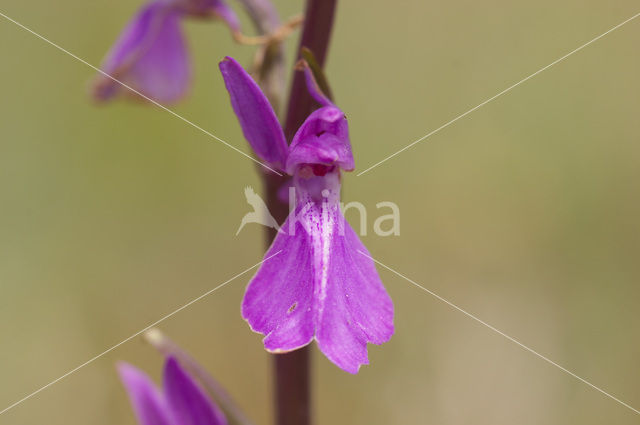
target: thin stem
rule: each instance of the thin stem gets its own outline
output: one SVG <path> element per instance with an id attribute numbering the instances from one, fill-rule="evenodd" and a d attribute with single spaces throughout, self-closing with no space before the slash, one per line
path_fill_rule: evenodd
<path id="1" fill-rule="evenodd" d="M 306 346 L 298 350 L 274 356 L 276 425 L 309 425 L 311 421 L 311 407 L 310 346 Z M 323 66 L 326 58 L 337 0 L 307 0 L 303 29 L 299 49 L 306 47 L 314 53 L 319 65 Z M 306 89 L 303 73 L 296 72 L 292 83 L 285 123 L 285 134 L 290 142 L 295 132 L 311 112 L 315 104 Z M 266 201 L 270 212 L 282 224 L 288 214 L 288 208 L 278 197 L 278 191 L 285 181 L 282 177 L 271 174 L 265 176 Z M 269 245 L 275 236 L 273 229 L 269 229 L 267 236 L 267 245 Z"/>
<path id="2" fill-rule="evenodd" d="M 310 347 L 306 347 L 289 353 L 274 355 L 275 403 L 276 425 L 309 425 L 311 421 L 310 362 Z M 313 52 L 320 66 L 323 66 L 326 58 L 337 0 L 307 0 L 303 30 L 298 51 L 305 46 Z M 284 88 L 284 51 L 281 43 L 269 43 L 259 51 L 257 57 L 259 66 L 256 77 L 258 83 L 266 94 L 274 109 L 278 111 Z M 307 91 L 302 73 L 296 72 L 292 83 L 285 123 L 285 134 L 290 142 L 293 135 L 312 110 L 314 103 Z M 276 12 L 269 0 L 239 0 L 252 19 L 260 36 L 271 33 L 280 26 L 280 21 Z M 287 177 L 263 172 L 265 198 L 268 209 L 274 218 L 282 225 L 289 213 L 287 204 L 279 199 L 278 192 L 287 182 Z M 268 228 L 266 232 L 266 246 L 270 246 L 276 234 L 275 230 Z"/>
<path id="3" fill-rule="evenodd" d="M 263 45 L 270 43 L 278 44 L 283 42 L 297 27 L 301 25 L 303 19 L 302 14 L 289 19 L 281 26 L 272 32 L 266 35 L 252 36 L 248 36 L 239 31 L 232 31 L 232 36 L 237 43 L 245 45 Z"/>
<path id="4" fill-rule="evenodd" d="M 287 353 L 274 355 L 274 360 L 276 408 L 276 425 L 307 425 L 311 423 L 311 396 L 310 385 L 311 381 L 310 372 L 310 344 L 297 350 Z"/>

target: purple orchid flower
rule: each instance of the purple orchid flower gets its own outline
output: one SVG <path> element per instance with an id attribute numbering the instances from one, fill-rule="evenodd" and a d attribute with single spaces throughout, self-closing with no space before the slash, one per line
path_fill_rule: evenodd
<path id="1" fill-rule="evenodd" d="M 347 372 L 356 373 L 362 364 L 368 364 L 367 343 L 381 344 L 389 340 L 393 333 L 393 305 L 379 277 L 368 252 L 344 217 L 339 207 L 341 170 L 352 171 L 355 166 L 350 144 L 346 116 L 319 89 L 309 69 L 305 70 L 308 89 L 321 107 L 312 113 L 297 131 L 289 147 L 286 142 L 283 131 L 269 102 L 253 79 L 234 59 L 227 57 L 219 65 L 234 109 L 246 138 L 258 156 L 270 166 L 292 175 L 295 189 L 296 204 L 264 258 L 274 257 L 263 263 L 247 288 L 242 305 L 242 314 L 254 331 L 265 335 L 264 346 L 269 352 L 282 353 L 305 346 L 315 339 L 321 351 L 334 363 Z"/>
<path id="2" fill-rule="evenodd" d="M 104 60 L 102 71 L 148 97 L 160 103 L 171 103 L 177 101 L 188 92 L 192 73 L 186 45 L 181 27 L 181 19 L 186 16 L 195 17 L 217 17 L 225 21 L 232 31 L 239 32 L 239 22 L 234 12 L 221 0 L 152 0 L 142 7 L 125 29 Z M 93 85 L 94 97 L 99 100 L 106 101 L 121 93 L 130 94 L 128 90 L 109 77 L 100 74 Z"/>
<path id="3" fill-rule="evenodd" d="M 126 363 L 119 364 L 118 368 L 121 379 L 127 391 L 136 416 L 140 425 L 227 425 L 227 421 L 220 409 L 214 404 L 196 382 L 185 372 L 174 358 L 169 357 L 165 363 L 162 390 L 158 389 L 152 380 L 145 374 L 136 368 Z"/>

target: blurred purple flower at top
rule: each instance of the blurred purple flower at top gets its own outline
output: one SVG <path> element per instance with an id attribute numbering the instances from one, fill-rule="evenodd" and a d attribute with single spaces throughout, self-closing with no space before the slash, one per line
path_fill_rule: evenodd
<path id="1" fill-rule="evenodd" d="M 224 20 L 233 32 L 239 32 L 239 22 L 234 12 L 221 0 L 152 0 L 142 7 L 127 26 L 107 55 L 102 65 L 102 71 L 144 95 L 160 103 L 172 103 L 184 96 L 189 90 L 192 71 L 188 53 L 181 26 L 181 20 L 185 17 L 216 17 Z M 93 86 L 93 95 L 97 100 L 106 101 L 121 93 L 136 96 L 130 90 L 103 74 L 99 74 Z"/>
<path id="2" fill-rule="evenodd" d="M 127 391 L 136 416 L 140 425 L 227 425 L 227 421 L 220 409 L 215 405 L 195 381 L 185 372 L 174 358 L 169 357 L 165 363 L 162 389 L 157 388 L 153 381 L 145 374 L 136 368 L 126 363 L 119 364 L 118 368 L 121 379 Z"/>
<path id="3" fill-rule="evenodd" d="M 254 331 L 264 334 L 264 346 L 268 351 L 279 353 L 294 350 L 316 340 L 321 351 L 333 362 L 347 372 L 356 373 L 362 364 L 368 364 L 367 343 L 381 344 L 389 340 L 393 333 L 393 304 L 380 280 L 372 260 L 366 256 L 368 252 L 344 217 L 339 207 L 341 170 L 352 171 L 355 166 L 350 144 L 346 116 L 319 89 L 309 69 L 305 69 L 308 89 L 321 107 L 312 112 L 296 133 L 289 147 L 286 142 L 283 131 L 269 102 L 256 83 L 234 59 L 228 57 L 219 64 L 234 109 L 246 138 L 259 158 L 270 166 L 292 175 L 297 203 L 264 257 L 270 259 L 264 262 L 248 286 L 242 305 L 242 314 Z"/>

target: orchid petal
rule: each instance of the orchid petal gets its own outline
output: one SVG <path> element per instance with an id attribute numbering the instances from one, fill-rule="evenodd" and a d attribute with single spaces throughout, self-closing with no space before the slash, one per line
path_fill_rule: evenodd
<path id="1" fill-rule="evenodd" d="M 273 352 L 285 352 L 299 348 L 311 342 L 314 332 L 312 304 L 313 300 L 313 286 L 309 238 L 301 223 L 292 224 L 295 215 L 291 215 L 285 222 L 265 256 L 268 260 L 263 263 L 247 288 L 242 305 L 242 316 L 247 320 L 253 331 L 265 334 L 264 343 L 266 349 Z"/>
<path id="2" fill-rule="evenodd" d="M 227 421 L 222 413 L 219 409 L 209 398 L 194 380 L 185 372 L 174 358 L 169 357 L 165 365 L 164 376 L 164 388 L 168 402 L 173 411 L 179 425 L 226 425 Z"/>
<path id="3" fill-rule="evenodd" d="M 312 69 L 307 64 L 303 70 L 308 91 L 313 98 L 322 106 L 335 106 L 333 103 L 322 90 L 314 77 Z"/>
<path id="4" fill-rule="evenodd" d="M 290 147 L 290 151 L 286 166 L 286 170 L 289 174 L 293 174 L 297 165 L 305 163 L 330 165 L 334 163 L 347 171 L 353 170 L 355 166 L 348 133 L 348 124 L 343 112 L 339 108 L 332 106 L 325 106 L 313 112 L 305 121 L 295 134 Z"/>
<path id="5" fill-rule="evenodd" d="M 101 68 L 107 74 L 153 100 L 163 103 L 170 103 L 179 100 L 187 91 L 190 83 L 191 71 L 186 46 L 180 26 L 180 12 L 163 0 L 154 0 L 142 8 L 126 28 L 107 56 Z M 126 93 L 127 89 L 112 79 L 104 75 L 99 75 L 94 87 L 94 96 L 100 100 L 108 100 L 120 92 Z"/>
<path id="6" fill-rule="evenodd" d="M 282 128 L 279 123 L 275 113 L 268 100 L 257 84 L 245 70 L 232 57 L 226 57 L 219 65 L 225 84 L 230 96 L 232 106 L 239 121 L 245 137 L 259 158 L 273 166 L 283 170 L 286 161 L 288 148 Z"/>
<path id="7" fill-rule="evenodd" d="M 161 393 L 155 385 L 145 374 L 129 364 L 121 363 L 118 366 L 119 375 L 128 393 L 133 408 L 140 425 L 176 425 L 176 423 L 172 418 L 171 413 Z"/>
<path id="8" fill-rule="evenodd" d="M 298 206 L 282 227 L 258 272 L 249 284 L 243 303 L 242 312 L 254 331 L 265 334 L 264 344 L 266 349 L 273 352 L 289 351 L 307 344 L 315 337 L 322 352 L 333 362 L 345 371 L 356 374 L 361 364 L 368 364 L 367 343 L 380 344 L 390 339 L 393 333 L 393 304 L 382 284 L 372 261 L 365 256 L 368 252 L 343 216 L 338 204 L 340 190 L 339 171 L 334 170 L 320 176 L 310 173 L 298 173 L 294 178 Z"/>
<path id="9" fill-rule="evenodd" d="M 382 283 L 367 250 L 342 214 L 338 213 L 335 219 L 339 224 L 331 242 L 328 276 L 322 312 L 316 325 L 316 340 L 321 351 L 333 362 L 347 372 L 357 373 L 361 364 L 368 364 L 367 343 L 381 344 L 389 340 L 394 332 L 393 319 L 394 312 L 393 304 Z"/>
<path id="10" fill-rule="evenodd" d="M 170 103 L 179 100 L 188 90 L 191 78 L 191 68 L 185 43 L 180 26 L 180 13 L 162 0 L 155 0 L 143 7 L 125 29 L 120 37 L 108 54 L 102 66 L 102 71 L 144 95 L 160 103 Z M 101 74 L 97 79 L 94 86 L 94 96 L 99 100 L 108 100 L 120 93 L 130 94 L 127 89 L 113 79 Z"/>
<path id="11" fill-rule="evenodd" d="M 280 187 L 277 191 L 277 196 L 278 200 L 285 204 L 290 203 L 290 192 L 294 187 L 293 183 L 293 179 L 289 177 L 285 181 Z"/>

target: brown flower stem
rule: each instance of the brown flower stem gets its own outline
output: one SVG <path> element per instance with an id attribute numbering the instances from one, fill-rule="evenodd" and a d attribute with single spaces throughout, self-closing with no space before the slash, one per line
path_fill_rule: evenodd
<path id="1" fill-rule="evenodd" d="M 275 425 L 309 425 L 311 421 L 310 360 L 310 348 L 307 346 L 289 353 L 274 355 Z M 337 0 L 307 0 L 299 51 L 305 46 L 313 52 L 319 66 L 323 66 L 326 58 Z M 263 45 L 257 53 L 255 75 L 257 81 L 265 93 L 275 111 L 278 111 L 284 90 L 284 51 L 279 39 L 275 42 Z M 293 80 L 284 127 L 286 138 L 290 142 L 295 132 L 311 112 L 314 104 L 306 89 L 303 73 L 295 72 Z M 278 33 L 278 28 L 283 28 L 276 12 L 268 0 L 239 0 L 253 21 L 260 36 Z M 264 183 L 265 200 L 269 211 L 280 224 L 284 223 L 289 213 L 288 205 L 279 199 L 278 192 L 288 180 L 288 176 L 281 176 L 259 169 Z M 266 231 L 266 246 L 270 246 L 277 232 L 269 227 Z"/>
<path id="2" fill-rule="evenodd" d="M 311 406 L 310 345 L 294 351 L 274 356 L 276 425 L 309 425 L 311 421 Z M 319 65 L 323 66 L 326 58 L 337 0 L 307 0 L 302 35 L 298 51 L 305 47 L 311 50 L 315 56 Z M 313 109 L 314 103 L 306 88 L 303 73 L 296 71 L 292 84 L 285 124 L 285 135 L 289 143 L 296 131 Z M 283 223 L 288 213 L 288 207 L 277 198 L 277 192 L 286 179 L 271 174 L 265 176 L 265 186 L 267 198 L 267 206 L 279 223 Z M 270 228 L 266 238 L 269 246 L 276 233 Z"/>
<path id="3" fill-rule="evenodd" d="M 310 346 L 308 345 L 300 349 L 288 353 L 275 355 L 274 361 L 276 409 L 276 425 L 307 425 L 311 423 L 310 360 Z"/>

